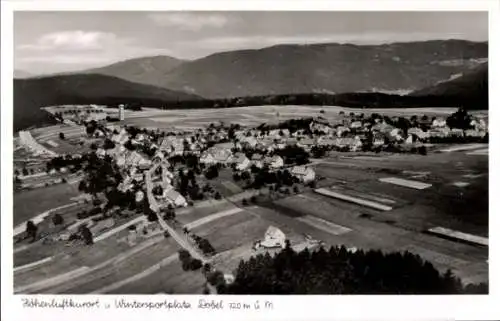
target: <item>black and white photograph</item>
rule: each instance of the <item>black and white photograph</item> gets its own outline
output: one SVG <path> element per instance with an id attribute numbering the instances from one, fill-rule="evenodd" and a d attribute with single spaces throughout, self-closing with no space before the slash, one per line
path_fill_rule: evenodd
<path id="1" fill-rule="evenodd" d="M 489 11 L 285 11 L 252 11 L 108 11 L 14 11 L 13 16 L 13 99 L 12 112 L 12 170 L 2 173 L 2 180 L 12 180 L 12 197 L 13 208 L 2 207 L 2 216 L 11 215 L 13 294 L 175 295 L 182 294 L 213 295 L 488 295 L 489 291 L 489 103 L 488 91 Z M 10 158 L 1 147 L 3 161 Z"/>

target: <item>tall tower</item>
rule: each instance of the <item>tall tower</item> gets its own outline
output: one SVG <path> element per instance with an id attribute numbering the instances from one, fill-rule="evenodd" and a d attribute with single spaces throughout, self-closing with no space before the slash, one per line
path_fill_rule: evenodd
<path id="1" fill-rule="evenodd" d="M 122 105 L 121 103 L 119 106 L 119 120 L 121 121 L 125 120 L 124 107 L 123 103 Z"/>

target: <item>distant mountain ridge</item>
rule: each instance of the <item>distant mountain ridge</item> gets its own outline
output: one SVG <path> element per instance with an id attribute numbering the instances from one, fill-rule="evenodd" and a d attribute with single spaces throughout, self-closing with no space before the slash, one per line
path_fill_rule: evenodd
<path id="1" fill-rule="evenodd" d="M 136 58 L 118 62 L 102 67 L 90 69 L 78 73 L 90 74 L 101 74 L 121 78 L 133 82 L 157 86 L 170 71 L 187 61 L 167 56 L 153 56 L 151 57 Z"/>
<path id="2" fill-rule="evenodd" d="M 23 79 L 32 77 L 36 76 L 26 71 L 18 69 L 15 69 L 14 72 L 14 78 L 17 79 Z"/>
<path id="3" fill-rule="evenodd" d="M 484 63 L 470 71 L 466 72 L 459 76 L 448 80 L 439 82 L 432 86 L 427 87 L 414 91 L 409 95 L 416 96 L 424 96 L 428 95 L 439 96 L 455 96 L 464 94 L 478 96 L 488 92 L 488 63 Z"/>
<path id="4" fill-rule="evenodd" d="M 454 74 L 462 73 L 484 62 L 488 57 L 488 43 L 459 40 L 435 40 L 431 41 L 399 43 L 377 45 L 361 45 L 330 43 L 326 44 L 296 45 L 278 45 L 261 49 L 232 51 L 217 53 L 196 60 L 180 62 L 178 65 L 167 63 L 156 72 L 144 72 L 131 75 L 126 70 L 145 69 L 135 66 L 143 63 L 141 59 L 128 61 L 101 68 L 99 72 L 108 73 L 135 82 L 150 84 L 165 88 L 194 93 L 207 98 L 219 98 L 312 92 L 342 93 L 347 92 L 372 92 L 376 90 L 383 92 L 410 92 L 450 78 Z"/>
<path id="5" fill-rule="evenodd" d="M 48 114 L 40 109 L 41 107 L 66 104 L 93 104 L 116 105 L 122 103 L 134 103 L 138 102 L 145 106 L 160 107 L 164 106 L 171 102 L 186 100 L 198 100 L 202 97 L 143 84 L 134 83 L 115 77 L 97 74 L 76 74 L 22 79 L 14 79 L 14 131 L 32 126 L 37 126 L 43 123 L 52 122 Z"/>
<path id="6" fill-rule="evenodd" d="M 440 82 L 434 85 L 420 89 L 410 93 L 410 96 L 419 97 L 440 97 L 443 99 L 453 100 L 459 102 L 464 105 L 477 109 L 488 109 L 488 98 L 489 94 L 488 85 L 488 63 L 484 63 L 470 71 L 465 72 L 460 76 L 446 81 Z"/>
<path id="7" fill-rule="evenodd" d="M 284 105 L 298 93 L 304 102 L 314 101 L 319 104 L 341 104 L 348 106 L 384 107 L 419 106 L 428 102 L 440 106 L 470 106 L 476 109 L 487 109 L 487 71 L 488 43 L 457 40 L 437 40 L 432 41 L 363 46 L 348 44 L 281 45 L 255 50 L 242 50 L 218 53 L 197 60 L 187 61 L 165 56 L 137 58 L 94 69 L 62 75 L 44 76 L 14 80 L 14 125 L 16 129 L 37 125 L 42 121 L 48 121 L 48 116 L 39 108 L 47 105 L 96 103 L 101 104 L 111 104 L 127 102 L 140 102 L 153 107 L 160 107 L 171 101 L 168 107 L 189 108 L 202 107 L 206 108 L 240 106 L 242 101 L 251 105 L 258 105 L 268 101 Z M 235 97 L 247 97 L 239 102 Z M 277 98 L 258 98 L 266 96 Z"/>

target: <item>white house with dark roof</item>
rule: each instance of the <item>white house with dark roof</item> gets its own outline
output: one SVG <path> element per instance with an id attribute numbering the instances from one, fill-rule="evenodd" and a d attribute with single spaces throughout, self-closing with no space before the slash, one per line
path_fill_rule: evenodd
<path id="1" fill-rule="evenodd" d="M 358 129 L 362 127 L 363 126 L 361 121 L 355 121 L 351 123 L 350 126 L 351 129 Z"/>
<path id="2" fill-rule="evenodd" d="M 313 169 L 309 167 L 303 166 L 294 166 L 291 171 L 291 174 L 296 177 L 302 182 L 307 183 L 315 180 L 315 173 Z"/>
<path id="3" fill-rule="evenodd" d="M 312 148 L 316 143 L 316 142 L 314 139 L 310 138 L 303 138 L 297 142 L 297 146 L 301 147 L 307 150 Z"/>
<path id="4" fill-rule="evenodd" d="M 429 136 L 428 132 L 424 132 L 421 128 L 415 127 L 413 127 L 408 129 L 408 133 L 410 136 L 410 134 L 415 136 L 419 139 L 418 140 L 422 141 L 428 138 Z"/>
<path id="5" fill-rule="evenodd" d="M 231 162 L 232 153 L 230 149 L 224 148 L 211 147 L 202 154 L 200 158 L 200 163 L 202 163 L 208 165 L 219 163 L 225 164 Z"/>
<path id="6" fill-rule="evenodd" d="M 269 168 L 274 169 L 282 168 L 284 166 L 284 162 L 283 158 L 278 155 L 275 155 L 271 157 L 265 157 L 264 160 L 264 164 L 268 166 Z"/>
<path id="7" fill-rule="evenodd" d="M 162 196 L 171 204 L 176 207 L 185 207 L 188 205 L 186 200 L 179 192 L 175 191 L 173 187 L 169 188 L 171 189 L 164 189 L 163 194 Z"/>
<path id="8" fill-rule="evenodd" d="M 378 123 L 372 126 L 372 132 L 378 132 L 387 133 L 391 132 L 394 128 L 394 127 L 384 122 L 380 122 L 382 123 Z"/>
<path id="9" fill-rule="evenodd" d="M 456 128 L 452 128 L 450 132 L 450 136 L 459 137 L 463 137 L 464 135 L 464 130 L 462 129 Z"/>
<path id="10" fill-rule="evenodd" d="M 205 151 L 205 153 L 204 151 L 200 157 L 200 163 L 207 165 L 211 165 L 216 164 L 216 162 L 214 157 L 211 152 Z"/>
<path id="11" fill-rule="evenodd" d="M 232 162 L 236 165 L 236 169 L 241 171 L 247 169 L 251 164 L 250 160 L 246 157 L 246 155 L 242 153 L 238 153 L 233 156 Z"/>
<path id="12" fill-rule="evenodd" d="M 350 129 L 348 127 L 344 126 L 341 125 L 336 128 L 336 135 L 337 137 L 341 137 L 345 134 L 343 133 L 349 133 L 350 131 Z"/>
<path id="13" fill-rule="evenodd" d="M 252 148 L 256 147 L 258 142 L 256 138 L 252 136 L 247 136 L 249 137 L 245 137 L 241 139 L 240 140 L 240 141 L 243 146 L 247 146 Z"/>
<path id="14" fill-rule="evenodd" d="M 103 148 L 99 148 L 96 150 L 96 154 L 97 156 L 102 158 L 105 157 L 106 153 L 106 152 Z"/>
<path id="15" fill-rule="evenodd" d="M 485 131 L 481 131 L 474 129 L 468 129 L 464 131 L 465 136 L 472 137 L 483 137 L 487 134 L 486 133 Z"/>
<path id="16" fill-rule="evenodd" d="M 435 128 L 445 127 L 447 124 L 446 125 L 446 120 L 442 118 L 437 118 L 432 121 L 432 125 L 431 126 Z"/>
<path id="17" fill-rule="evenodd" d="M 263 159 L 264 158 L 262 154 L 261 154 L 256 153 L 252 155 L 251 159 L 251 163 L 256 166 L 256 167 L 261 168 L 264 166 Z"/>

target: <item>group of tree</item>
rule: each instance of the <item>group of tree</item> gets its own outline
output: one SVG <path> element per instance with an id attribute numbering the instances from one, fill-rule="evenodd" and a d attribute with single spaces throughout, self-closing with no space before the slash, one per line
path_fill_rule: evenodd
<path id="1" fill-rule="evenodd" d="M 372 250 L 351 252 L 344 247 L 332 247 L 328 250 L 321 248 L 312 252 L 306 249 L 300 252 L 295 252 L 288 241 L 286 248 L 273 257 L 267 253 L 255 256 L 246 261 L 241 261 L 236 271 L 235 283 L 219 286 L 219 292 L 227 294 L 443 294 L 488 293 L 488 286 L 484 284 L 463 286 L 460 280 L 449 271 L 441 275 L 432 264 L 409 252 L 399 253 L 400 252 L 386 253 Z"/>
<path id="2" fill-rule="evenodd" d="M 299 146 L 295 145 L 289 145 L 284 148 L 285 149 L 277 150 L 275 153 L 280 156 L 284 159 L 285 164 L 290 164 L 303 165 L 309 163 L 309 158 L 310 156 L 308 152 L 303 148 Z"/>
<path id="3" fill-rule="evenodd" d="M 86 245 L 93 245 L 94 241 L 93 242 L 93 237 L 92 233 L 88 227 L 84 225 L 84 226 L 81 227 L 80 232 L 81 236 L 83 240 Z"/>
<path id="4" fill-rule="evenodd" d="M 126 191 L 125 192 L 121 191 L 116 188 L 110 188 L 105 191 L 104 194 L 107 200 L 105 205 L 104 210 L 108 210 L 116 206 L 121 209 L 125 209 L 134 210 L 137 208 L 138 204 L 136 203 L 134 190 L 139 190 L 138 185 L 134 185 L 134 188 Z"/>
<path id="5" fill-rule="evenodd" d="M 186 152 L 181 155 L 177 154 L 172 156 L 168 158 L 169 163 L 174 167 L 179 164 L 184 165 L 189 169 L 193 169 L 196 173 L 200 174 L 205 164 L 199 163 L 199 159 L 198 156 L 190 152 Z"/>
<path id="6" fill-rule="evenodd" d="M 90 153 L 88 160 L 84 169 L 85 171 L 85 177 L 79 186 L 79 190 L 90 194 L 95 195 L 108 189 L 109 188 L 116 188 L 123 179 L 122 175 L 120 174 L 120 170 L 115 161 L 107 154 L 104 158 L 100 158 L 94 153 Z"/>
<path id="7" fill-rule="evenodd" d="M 206 178 L 210 180 L 215 178 L 218 177 L 219 173 L 219 169 L 217 165 L 211 165 L 205 172 L 204 174 Z"/>
<path id="8" fill-rule="evenodd" d="M 95 120 L 91 120 L 90 122 L 84 124 L 85 126 L 86 132 L 88 136 L 92 136 L 97 131 L 95 130 L 101 129 L 101 127 Z"/>
<path id="9" fill-rule="evenodd" d="M 311 153 L 314 158 L 321 158 L 327 155 L 329 149 L 327 146 L 323 146 L 315 145 L 311 148 Z"/>
<path id="10" fill-rule="evenodd" d="M 82 241 L 86 245 L 92 245 L 94 244 L 93 235 L 90 229 L 85 225 L 81 225 L 78 230 L 77 232 L 73 233 L 69 236 L 69 241 Z"/>
<path id="11" fill-rule="evenodd" d="M 152 192 L 154 195 L 162 195 L 163 193 L 163 189 L 160 185 L 155 185 L 157 186 L 153 187 Z"/>
<path id="12" fill-rule="evenodd" d="M 111 139 L 107 138 L 104 141 L 103 145 L 103 149 L 107 150 L 115 148 L 116 145 L 115 144 Z"/>
<path id="13" fill-rule="evenodd" d="M 453 135 L 442 137 L 435 136 L 431 137 L 428 138 L 429 143 L 434 144 L 442 144 L 440 143 L 449 144 L 453 144 L 476 143 L 488 143 L 489 139 L 489 134 L 487 133 L 483 136 L 469 136 L 465 134 L 463 136 Z"/>
<path id="14" fill-rule="evenodd" d="M 76 216 L 77 216 L 78 219 L 84 219 L 86 218 L 95 216 L 103 213 L 103 208 L 102 208 L 99 206 L 94 206 L 94 207 L 86 211 L 84 210 L 80 212 L 78 212 Z"/>
<path id="15" fill-rule="evenodd" d="M 446 120 L 448 127 L 453 128 L 463 129 L 464 130 L 472 128 L 471 123 L 472 119 L 465 108 L 459 108 L 456 112 L 449 116 Z"/>
<path id="16" fill-rule="evenodd" d="M 244 171 L 240 173 L 238 172 L 233 173 L 233 179 L 234 181 L 245 180 L 245 181 L 251 179 L 251 173 L 248 171 Z"/>
<path id="17" fill-rule="evenodd" d="M 53 216 L 52 217 L 52 221 L 55 226 L 62 225 L 64 223 L 64 219 L 61 214 L 57 213 Z"/>
<path id="18" fill-rule="evenodd" d="M 130 139 L 126 141 L 123 146 L 128 150 L 131 151 L 135 151 L 137 148 L 138 147 L 134 144 L 133 144 L 131 139 Z"/>
<path id="19" fill-rule="evenodd" d="M 275 171 L 270 171 L 268 167 L 264 165 L 264 167 L 260 169 L 254 174 L 254 178 L 251 187 L 258 189 L 266 185 L 273 184 L 277 185 L 279 188 L 283 185 L 288 186 L 292 186 L 294 183 L 298 183 L 298 179 L 292 175 L 288 169 L 281 170 Z"/>
<path id="20" fill-rule="evenodd" d="M 390 153 L 409 153 L 414 154 L 427 155 L 427 148 L 425 145 L 413 146 L 406 146 L 393 143 L 389 143 L 381 147 L 376 148 L 372 148 L 372 150 L 376 152 L 383 151 Z"/>
<path id="21" fill-rule="evenodd" d="M 176 185 L 178 190 L 180 194 L 184 196 L 189 196 L 193 200 L 200 200 L 204 198 L 202 190 L 198 184 L 196 178 L 196 174 L 194 170 L 190 169 L 186 172 L 181 168 L 178 172 L 177 182 Z"/>
<path id="22" fill-rule="evenodd" d="M 195 234 L 192 234 L 191 237 L 194 241 L 200 250 L 206 255 L 211 255 L 209 256 L 215 255 L 216 251 L 208 240 Z"/>
<path id="23" fill-rule="evenodd" d="M 185 109 L 192 108 L 219 108 L 270 105 L 297 105 L 320 106 L 340 106 L 358 108 L 403 108 L 418 107 L 437 106 L 450 107 L 461 106 L 473 109 L 487 109 L 487 97 L 478 101 L 477 97 L 472 97 L 475 99 L 465 99 L 461 96 L 453 96 L 445 95 L 441 96 L 427 95 L 418 96 L 365 92 L 366 93 L 357 92 L 355 93 L 344 93 L 338 94 L 316 93 L 268 95 L 229 98 L 208 100 L 187 100 L 172 102 L 168 107 Z"/>
<path id="24" fill-rule="evenodd" d="M 46 166 L 47 171 L 49 171 L 53 169 L 58 170 L 59 170 L 64 167 L 65 168 L 69 168 L 71 172 L 76 172 L 82 168 L 84 160 L 84 158 L 80 157 L 76 157 L 71 155 L 67 155 L 65 156 L 60 156 L 54 157 L 47 161 Z"/>
<path id="25" fill-rule="evenodd" d="M 176 215 L 174 207 L 170 204 L 169 205 L 165 211 L 164 210 L 164 214 L 163 218 L 168 221 L 170 220 L 174 220 L 176 219 Z"/>
<path id="26" fill-rule="evenodd" d="M 144 214 L 149 222 L 157 222 L 158 220 L 158 215 L 152 210 L 149 202 L 148 197 L 144 197 L 142 204 L 142 210 Z"/>
<path id="27" fill-rule="evenodd" d="M 215 287 L 218 293 L 223 293 L 225 286 L 226 288 L 226 283 L 224 275 L 221 271 L 217 270 L 210 270 L 206 272 L 205 271 L 205 276 L 208 283 L 214 287 Z"/>
<path id="28" fill-rule="evenodd" d="M 291 119 L 283 121 L 277 124 L 269 124 L 265 123 L 258 126 L 257 129 L 264 131 L 264 133 L 268 135 L 270 130 L 275 129 L 287 129 L 290 133 L 294 133 L 300 130 L 307 135 L 312 133 L 310 129 L 310 125 L 313 120 L 313 117 L 304 117 L 306 118 Z M 283 131 L 282 133 L 279 135 L 283 135 Z"/>
<path id="29" fill-rule="evenodd" d="M 183 249 L 182 249 L 178 251 L 179 259 L 180 260 L 182 265 L 182 269 L 185 271 L 193 271 L 201 269 L 203 266 L 203 262 L 198 259 L 192 258 L 191 254 L 187 251 Z"/>

